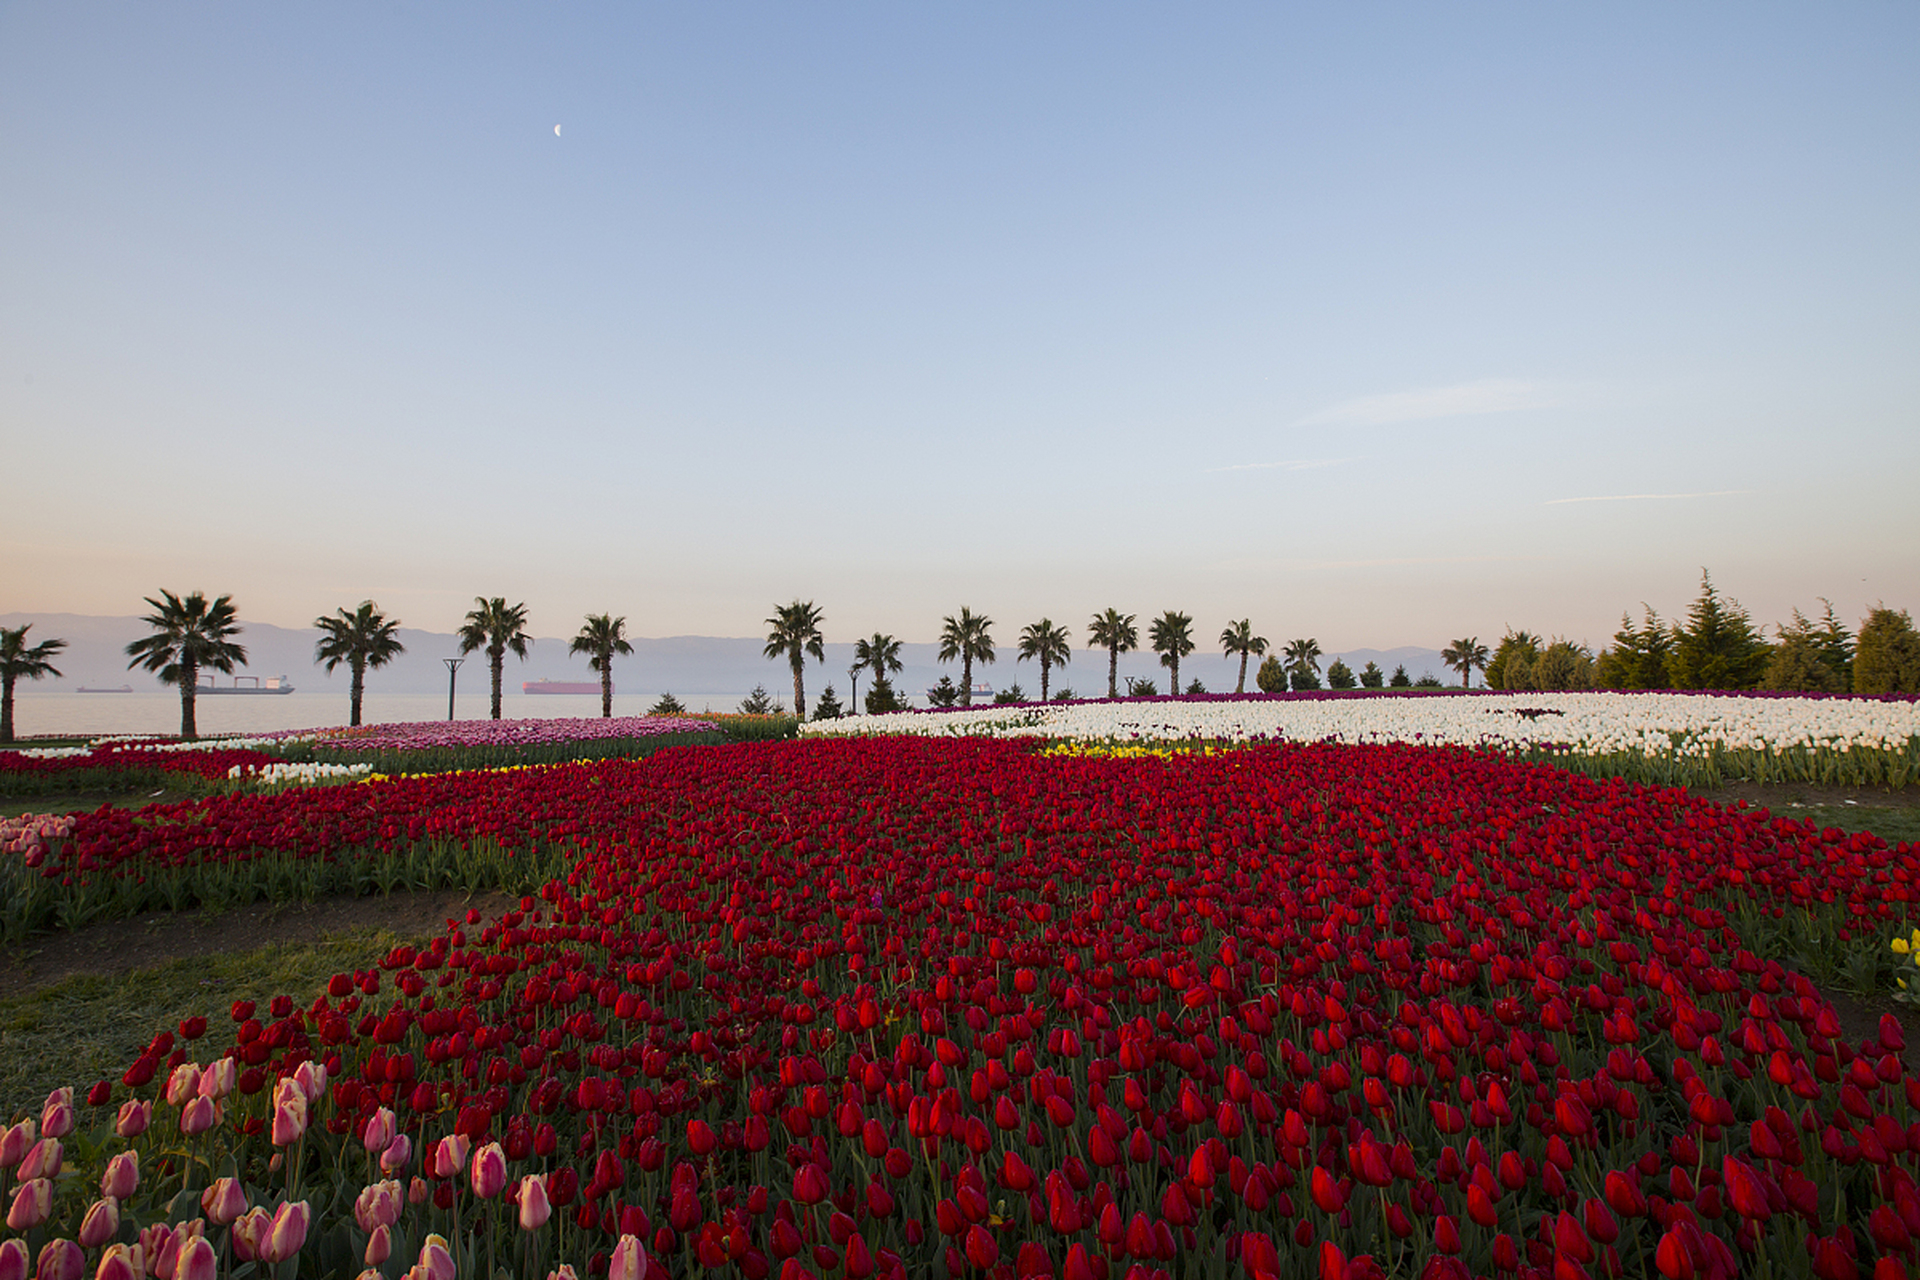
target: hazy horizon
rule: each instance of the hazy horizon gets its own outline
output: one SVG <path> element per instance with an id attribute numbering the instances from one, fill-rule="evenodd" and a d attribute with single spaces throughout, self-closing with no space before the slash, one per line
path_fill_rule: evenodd
<path id="1" fill-rule="evenodd" d="M 1225 4 L 1194 12 L 1081 4 L 918 9 L 475 4 L 452 12 L 350 3 L 314 10 L 99 4 L 0 7 L 0 430 L 10 484 L 0 544 L 0 613 L 132 615 L 157 591 L 230 593 L 245 616 L 291 629 L 368 597 L 409 626 L 451 632 L 478 595 L 525 601 L 535 630 L 570 636 L 586 612 L 624 614 L 636 634 L 753 637 L 777 603 L 813 599 L 839 643 L 878 631 L 925 643 L 962 604 L 996 619 L 1004 640 L 1043 615 L 1081 631 L 1096 610 L 1189 613 L 1202 640 L 1241 616 L 1275 642 L 1312 634 L 1328 652 L 1495 640 L 1507 626 L 1604 646 L 1625 611 L 1683 615 L 1708 567 L 1719 589 L 1769 626 L 1828 597 L 1851 626 L 1875 603 L 1920 608 L 1920 360 L 1919 7 L 1858 3 L 1810 9 L 1646 3 L 1580 11 L 1501 2 L 1439 8 Z"/>

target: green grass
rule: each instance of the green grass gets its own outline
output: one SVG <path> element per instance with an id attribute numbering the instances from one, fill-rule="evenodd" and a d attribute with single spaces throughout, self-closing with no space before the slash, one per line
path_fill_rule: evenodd
<path id="1" fill-rule="evenodd" d="M 148 805 L 195 799 L 213 793 L 213 786 L 192 775 L 174 773 L 168 774 L 139 790 L 101 790 L 97 789 L 59 790 L 32 796 L 15 796 L 0 798 L 0 818 L 30 813 L 59 813 L 92 812 L 104 804 L 122 808 L 140 808 Z"/>
<path id="2" fill-rule="evenodd" d="M 307 944 L 275 944 L 256 951 L 180 958 L 149 968 L 112 976 L 77 975 L 36 992 L 0 999 L 0 1118 L 12 1120 L 37 1112 L 49 1091 L 64 1084 L 74 1086 L 77 1100 L 97 1079 L 116 1078 L 160 1030 L 174 1030 L 187 1016 L 206 1015 L 211 1025 L 206 1044 L 225 1043 L 232 1002 L 247 998 L 264 1005 L 275 995 L 288 994 L 305 1005 L 335 972 L 371 967 L 402 939 L 390 931 L 362 927 Z"/>
<path id="3" fill-rule="evenodd" d="M 1776 803 L 1769 807 L 1774 817 L 1812 821 L 1817 828 L 1835 827 L 1848 832 L 1869 832 L 1891 843 L 1902 841 L 1920 843 L 1920 806 L 1899 807 L 1838 804 L 1806 804 Z"/>

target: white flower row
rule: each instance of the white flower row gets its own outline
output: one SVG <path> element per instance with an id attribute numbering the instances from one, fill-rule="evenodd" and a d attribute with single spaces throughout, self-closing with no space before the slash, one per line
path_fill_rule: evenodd
<path id="1" fill-rule="evenodd" d="M 1704 755 L 1716 747 L 1778 750 L 1807 747 L 1905 749 L 1920 735 L 1920 702 L 1638 692 L 1634 693 L 1535 693 L 1356 697 L 1227 701 L 1118 701 L 1026 707 L 991 707 L 853 717 L 805 724 L 801 732 L 810 735 L 907 734 L 1084 739 L 1177 739 L 1390 742 L 1521 747 L 1559 745 L 1590 755 L 1634 750 L 1649 755 Z"/>
<path id="2" fill-rule="evenodd" d="M 244 780 L 264 785 L 311 784 L 324 780 L 364 777 L 372 772 L 371 764 L 334 764 L 310 763 L 276 763 L 263 766 L 233 766 L 227 775 L 230 780 Z"/>

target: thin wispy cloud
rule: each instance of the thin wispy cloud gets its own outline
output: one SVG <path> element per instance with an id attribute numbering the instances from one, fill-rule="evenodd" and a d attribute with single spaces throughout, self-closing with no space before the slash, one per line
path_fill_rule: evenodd
<path id="1" fill-rule="evenodd" d="M 1654 493 L 1586 496 L 1548 500 L 1541 505 L 1559 505 L 1594 502 L 1650 501 L 1683 500 L 1747 494 L 1754 491 L 1743 489 L 1739 490 L 1707 491 L 1680 493 Z"/>
<path id="2" fill-rule="evenodd" d="M 1331 458 L 1327 459 L 1301 459 L 1270 462 L 1236 464 L 1206 469 L 1202 474 L 1212 474 L 1226 472 L 1264 470 L 1277 470 L 1293 472 L 1317 469 L 1338 465 L 1354 460 L 1350 458 Z"/>
<path id="3" fill-rule="evenodd" d="M 1546 384 L 1512 379 L 1489 379 L 1449 386 L 1368 396 L 1345 401 L 1296 420 L 1294 426 L 1369 426 L 1480 415 L 1553 407 L 1561 401 Z"/>

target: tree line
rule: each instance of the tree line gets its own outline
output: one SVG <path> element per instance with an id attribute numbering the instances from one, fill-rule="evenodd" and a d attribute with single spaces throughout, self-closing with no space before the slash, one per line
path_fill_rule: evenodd
<path id="1" fill-rule="evenodd" d="M 1721 596 L 1703 569 L 1701 591 L 1684 620 L 1665 621 L 1648 605 L 1638 626 L 1626 613 L 1612 645 L 1595 654 L 1583 645 L 1510 629 L 1492 651 L 1475 637 L 1454 640 L 1440 655 L 1469 688 L 1475 669 L 1484 672 L 1488 688 L 1508 690 L 1654 689 L 1745 690 L 1872 694 L 1920 692 L 1920 635 L 1907 612 L 1878 605 L 1850 632 L 1828 601 L 1817 621 L 1796 610 L 1771 642 L 1736 601 Z M 129 669 L 141 667 L 181 690 L 181 737 L 196 738 L 196 693 L 202 671 L 230 672 L 247 658 L 231 597 L 162 592 L 143 621 L 152 632 L 128 645 Z M 321 635 L 313 659 L 330 672 L 345 664 L 350 670 L 350 725 L 361 725 L 366 671 L 387 665 L 406 650 L 396 634 L 400 625 L 370 601 L 313 620 Z M 1264 658 L 1254 673 L 1256 688 L 1269 693 L 1323 688 L 1318 640 L 1300 637 L 1275 650 L 1247 619 L 1229 622 L 1217 639 L 1225 656 L 1240 658 L 1234 693 L 1244 693 L 1251 658 Z M 527 605 L 478 596 L 458 631 L 459 653 L 485 652 L 491 676 L 491 718 L 501 719 L 504 657 L 528 658 Z M 974 668 L 998 657 L 990 618 L 965 607 L 943 619 L 938 661 L 960 663 L 960 681 L 945 675 L 929 695 L 935 706 L 972 705 Z M 769 616 L 764 655 L 790 663 L 795 715 L 806 718 L 804 663 L 825 660 L 822 610 L 797 599 Z M 67 643 L 59 638 L 27 643 L 27 625 L 0 629 L 0 742 L 13 742 L 15 682 L 62 674 L 52 663 Z M 601 677 L 602 716 L 611 717 L 613 658 L 633 654 L 624 616 L 589 614 L 568 648 Z M 1074 645 L 1070 630 L 1044 617 L 1021 629 L 1014 658 L 1038 665 L 1041 701 L 1073 699 L 1073 689 L 1051 687 L 1054 670 L 1071 662 Z M 890 682 L 903 668 L 900 639 L 877 632 L 855 643 L 854 679 L 864 670 L 874 679 L 863 703 L 869 714 L 904 709 L 908 704 Z M 1197 678 L 1181 689 L 1180 662 L 1197 648 L 1191 615 L 1168 609 L 1145 626 L 1145 643 L 1168 671 L 1170 694 L 1207 692 Z M 1119 697 L 1118 658 L 1141 647 L 1139 617 L 1110 607 L 1093 615 L 1086 627 L 1086 648 L 1107 651 L 1107 698 Z M 1328 688 L 1439 687 L 1431 676 L 1411 679 L 1402 665 L 1390 676 L 1370 661 L 1357 673 L 1336 657 L 1323 674 Z M 816 714 L 836 717 L 843 709 L 829 684 Z M 1129 677 L 1128 696 L 1157 696 L 1155 682 Z M 768 712 L 775 706 L 761 689 L 741 709 Z M 669 693 L 652 708 L 658 713 L 684 710 Z M 1017 683 L 995 701 L 1025 701 Z"/>

